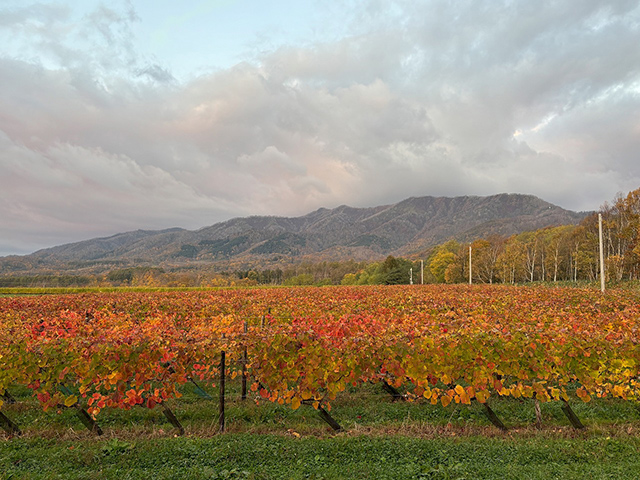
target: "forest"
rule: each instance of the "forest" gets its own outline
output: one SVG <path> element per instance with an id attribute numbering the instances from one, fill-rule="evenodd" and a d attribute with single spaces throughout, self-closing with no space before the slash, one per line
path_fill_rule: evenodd
<path id="1" fill-rule="evenodd" d="M 579 225 L 551 227 L 531 232 L 526 232 L 506 238 L 494 237 L 478 239 L 466 245 L 453 241 L 440 245 L 431 253 L 428 263 L 430 272 L 435 282 L 456 283 L 464 281 L 468 278 L 469 259 L 469 245 L 471 249 L 472 278 L 475 283 L 519 283 L 539 281 L 547 282 L 570 281 L 594 281 L 598 279 L 599 265 L 599 237 L 598 212 L 603 216 L 603 249 L 606 281 L 637 280 L 640 273 L 640 188 L 624 196 L 620 195 L 610 204 L 606 202 L 599 211 L 585 218 Z"/>

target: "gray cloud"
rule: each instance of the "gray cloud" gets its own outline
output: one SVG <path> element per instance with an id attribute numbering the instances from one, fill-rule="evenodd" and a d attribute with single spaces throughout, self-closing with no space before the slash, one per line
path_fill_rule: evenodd
<path id="1" fill-rule="evenodd" d="M 39 4 L 0 13 L 0 30 L 22 40 L 23 55 L 0 56 L 0 204 L 2 250 L 23 252 L 62 242 L 138 228 L 199 227 L 237 215 L 260 214 L 300 215 L 321 206 L 383 204 L 414 195 L 484 195 L 502 192 L 532 193 L 570 209 L 594 209 L 617 193 L 640 187 L 640 169 L 637 155 L 640 145 L 640 9 L 638 1 L 563 1 L 540 3 L 521 1 L 420 2 L 360 2 L 343 21 L 345 34 L 323 43 L 281 46 L 240 64 L 179 83 L 159 60 L 142 58 L 135 50 L 133 26 L 138 19 L 129 2 L 118 8 L 101 6 L 77 22 L 66 8 Z"/>
<path id="2" fill-rule="evenodd" d="M 138 70 L 136 77 L 147 77 L 160 83 L 169 83 L 175 81 L 175 78 L 168 69 L 156 64 L 151 64 Z"/>

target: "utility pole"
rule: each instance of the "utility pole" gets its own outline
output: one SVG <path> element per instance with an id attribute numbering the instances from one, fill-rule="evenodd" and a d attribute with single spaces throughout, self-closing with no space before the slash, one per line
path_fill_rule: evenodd
<path id="1" fill-rule="evenodd" d="M 471 286 L 472 282 L 472 248 L 470 244 L 469 249 L 469 283 Z"/>
<path id="2" fill-rule="evenodd" d="M 600 274 L 601 292 L 604 293 L 605 291 L 605 281 L 604 264 L 603 241 L 602 214 L 598 213 L 599 227 L 599 250 L 600 270 Z"/>

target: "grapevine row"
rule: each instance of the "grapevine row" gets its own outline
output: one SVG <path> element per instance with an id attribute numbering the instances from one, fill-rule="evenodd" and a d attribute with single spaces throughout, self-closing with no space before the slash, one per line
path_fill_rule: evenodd
<path id="1" fill-rule="evenodd" d="M 637 399 L 640 391 L 640 311 L 637 295 L 631 292 L 611 292 L 604 296 L 595 291 L 540 288 L 444 286 L 402 286 L 235 290 L 204 292 L 86 294 L 73 296 L 0 298 L 0 393 L 15 384 L 28 385 L 45 409 L 63 405 L 71 406 L 82 402 L 94 417 L 104 408 L 153 407 L 179 395 L 179 386 L 193 379 L 210 386 L 218 380 L 220 356 L 224 350 L 230 376 L 242 375 L 243 353 L 247 350 L 246 371 L 256 397 L 297 408 L 303 403 L 325 406 L 349 385 L 383 382 L 406 392 L 409 399 L 421 398 L 434 404 L 486 402 L 493 396 L 534 397 L 540 401 L 567 400 L 573 392 L 585 402 L 594 396 Z"/>

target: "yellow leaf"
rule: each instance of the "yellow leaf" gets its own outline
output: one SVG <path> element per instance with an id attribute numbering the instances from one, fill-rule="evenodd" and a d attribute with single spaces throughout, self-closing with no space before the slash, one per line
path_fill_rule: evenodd
<path id="1" fill-rule="evenodd" d="M 432 395 L 432 392 L 430 388 L 428 387 L 426 387 L 423 393 L 423 397 L 426 399 L 430 399 Z"/>
<path id="2" fill-rule="evenodd" d="M 477 391 L 475 394 L 475 398 L 481 403 L 486 403 L 487 399 L 487 396 L 485 392 L 483 391 Z"/>
<path id="3" fill-rule="evenodd" d="M 441 398 L 441 402 L 443 406 L 443 407 L 447 407 L 450 403 L 452 398 L 447 395 L 443 395 Z"/>
<path id="4" fill-rule="evenodd" d="M 511 395 L 515 398 L 520 398 L 522 394 L 521 391 L 520 385 L 516 386 L 511 387 L 510 392 L 511 390 Z"/>
<path id="5" fill-rule="evenodd" d="M 78 402 L 78 400 L 77 396 L 73 395 L 71 395 L 65 399 L 64 404 L 65 406 L 70 407 L 74 405 Z"/>
<path id="6" fill-rule="evenodd" d="M 464 391 L 464 388 L 460 385 L 456 385 L 455 390 L 455 391 L 458 395 L 462 395 Z"/>
<path id="7" fill-rule="evenodd" d="M 623 395 L 623 390 L 621 386 L 620 385 L 616 385 L 613 389 L 613 393 L 615 396 L 622 397 Z"/>
<path id="8" fill-rule="evenodd" d="M 579 387 L 576 391 L 577 396 L 582 399 L 583 402 L 588 402 L 592 399 L 591 398 L 587 391 L 583 387 Z"/>
<path id="9" fill-rule="evenodd" d="M 291 405 L 292 409 L 296 410 L 300 407 L 301 403 L 300 399 L 298 397 L 294 397 L 291 402 Z"/>

